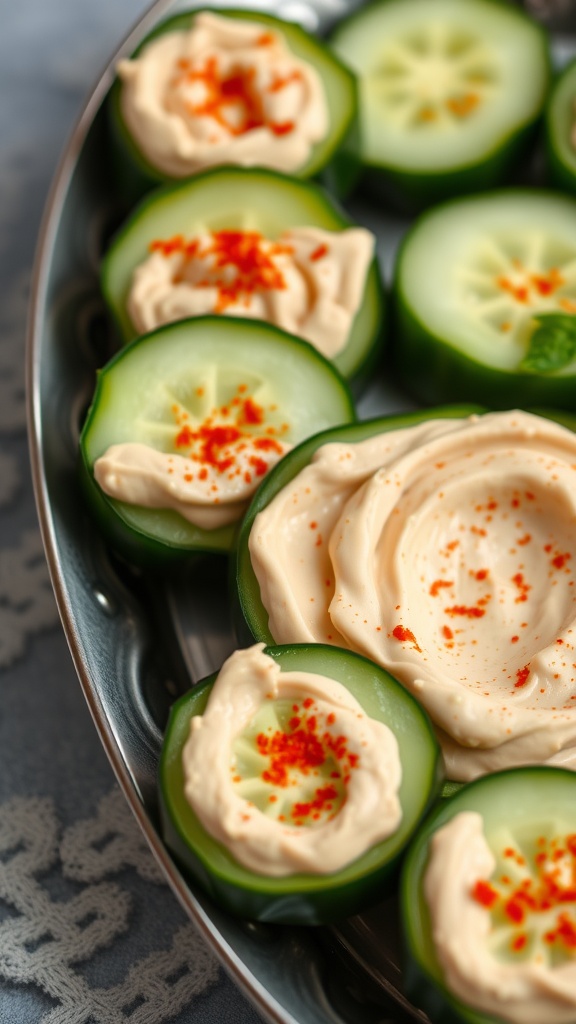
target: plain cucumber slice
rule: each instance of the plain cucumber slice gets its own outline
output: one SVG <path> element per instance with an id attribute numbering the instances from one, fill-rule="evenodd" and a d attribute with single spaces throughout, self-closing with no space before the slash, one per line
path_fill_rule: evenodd
<path id="1" fill-rule="evenodd" d="M 555 368 L 551 341 L 549 370 L 529 368 L 526 361 L 541 315 L 559 315 L 568 334 L 574 333 L 576 308 L 576 202 L 567 196 L 534 190 L 503 190 L 496 193 L 459 199 L 431 210 L 417 220 L 404 239 L 397 260 L 394 285 L 394 364 L 405 387 L 424 402 L 478 401 L 494 408 L 538 405 L 571 411 L 576 405 L 576 357 Z"/>
<path id="2" fill-rule="evenodd" d="M 334 679 L 346 686 L 370 716 L 387 724 L 396 735 L 402 767 L 400 795 L 402 819 L 397 831 L 342 870 L 329 875 L 296 874 L 280 879 L 261 876 L 241 866 L 224 847 L 205 832 L 185 799 L 183 792 L 182 749 L 189 733 L 190 718 L 204 711 L 215 676 L 193 688 L 174 705 L 166 731 L 160 765 L 160 792 L 163 835 L 166 843 L 189 876 L 230 912 L 253 919 L 298 924 L 319 924 L 345 917 L 376 901 L 387 891 L 400 855 L 439 789 L 440 779 L 438 747 L 427 717 L 408 693 L 382 669 L 358 655 L 322 645 L 296 645 L 266 648 L 264 652 L 279 662 L 282 671 L 307 671 Z"/>
<path id="3" fill-rule="evenodd" d="M 531 868 L 532 876 L 536 874 L 534 859 L 547 848 L 543 840 L 565 839 L 574 835 L 574 809 L 576 797 L 576 775 L 571 771 L 550 767 L 531 767 L 516 769 L 487 776 L 464 786 L 450 798 L 442 801 L 432 812 L 415 837 L 403 865 L 400 888 L 402 921 L 406 951 L 404 988 L 411 1001 L 426 1012 L 432 1021 L 466 1024 L 493 1024 L 495 1018 L 459 1000 L 449 989 L 435 953 L 429 912 L 423 889 L 423 884 L 430 853 L 430 844 L 435 833 L 460 813 L 472 811 L 481 815 L 486 839 L 498 862 L 493 879 L 515 874 L 511 850 L 516 850 Z M 517 934 L 504 917 L 499 924 L 495 917 L 490 942 L 493 949 L 502 935 L 502 955 L 507 963 L 531 953 L 531 941 L 527 945 L 525 954 L 510 953 L 510 944 Z M 548 963 L 558 956 L 549 944 L 535 943 L 536 949 Z M 569 915 L 573 901 L 563 904 Z"/>
<path id="4" fill-rule="evenodd" d="M 235 229 L 257 231 L 267 239 L 274 239 L 291 227 L 311 226 L 338 233 L 353 224 L 322 188 L 275 172 L 259 169 L 224 168 L 205 172 L 184 183 L 157 190 L 139 205 L 120 230 L 108 250 L 103 262 L 101 278 L 104 296 L 126 342 L 136 334 L 126 309 L 126 300 L 135 267 L 148 257 L 150 243 L 156 239 L 166 239 L 182 234 L 187 238 L 210 231 Z M 368 272 L 363 298 L 352 324 L 346 347 L 334 358 L 335 367 L 348 379 L 363 379 L 376 356 L 382 330 L 383 292 L 378 266 L 375 259 Z"/>
<path id="5" fill-rule="evenodd" d="M 176 451 L 174 407 L 187 412 L 191 426 L 203 422 L 207 413 L 232 401 L 242 385 L 245 395 L 277 409 L 270 414 L 275 424 L 288 424 L 281 440 L 294 445 L 327 426 L 356 419 L 349 388 L 334 368 L 307 343 L 260 322 L 229 318 L 201 317 L 173 324 L 141 337 L 117 354 L 99 373 L 95 394 L 80 439 L 84 483 L 93 510 L 110 543 L 134 563 L 161 563 L 201 550 L 227 552 L 232 542 L 235 524 L 211 530 L 197 528 L 174 511 L 141 508 L 108 498 L 95 482 L 93 464 L 113 443 L 138 442 L 172 453 Z"/>
<path id="6" fill-rule="evenodd" d="M 549 82 L 548 40 L 545 31 L 515 6 L 494 0 L 380 0 L 353 14 L 337 28 L 331 42 L 334 50 L 359 76 L 362 156 L 365 163 L 396 200 L 420 207 L 460 193 L 493 187 L 502 181 L 526 143 L 526 133 L 541 113 Z"/>
<path id="7" fill-rule="evenodd" d="M 575 131 L 576 119 L 576 60 L 573 60 L 557 78 L 547 103 L 545 123 L 546 127 L 546 145 L 550 175 L 554 184 L 572 193 L 576 193 L 576 147 L 572 139 Z"/>
<path id="8" fill-rule="evenodd" d="M 346 195 L 357 181 L 359 164 L 358 147 L 358 111 L 357 86 L 354 74 L 330 49 L 300 26 L 290 21 L 284 21 L 260 10 L 213 9 L 218 15 L 255 22 L 269 26 L 283 35 L 291 51 L 300 59 L 313 65 L 322 80 L 328 105 L 330 128 L 325 139 L 314 145 L 310 158 L 295 176 L 303 180 L 322 174 L 328 186 L 341 196 Z M 152 165 L 136 144 L 124 121 L 121 111 L 121 96 L 122 84 L 118 78 L 112 88 L 109 99 L 112 154 L 120 190 L 130 202 L 158 184 L 172 180 Z M 180 13 L 162 22 L 142 41 L 132 56 L 137 56 L 150 41 L 167 32 L 190 29 L 199 10 Z M 265 166 L 265 153 L 262 162 Z"/>

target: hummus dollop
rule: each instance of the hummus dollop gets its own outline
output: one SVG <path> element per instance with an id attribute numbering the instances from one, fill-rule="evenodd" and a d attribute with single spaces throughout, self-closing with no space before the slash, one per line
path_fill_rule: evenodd
<path id="1" fill-rule="evenodd" d="M 430 912 L 434 949 L 445 978 L 447 988 L 467 1005 L 497 1018 L 517 1024 L 570 1024 L 576 1017 L 576 964 L 573 947 L 564 945 L 565 957 L 558 956 L 558 943 L 552 938 L 559 923 L 558 938 L 567 931 L 562 925 L 574 904 L 573 873 L 573 855 L 564 852 L 564 865 L 555 855 L 533 876 L 525 859 L 507 840 L 505 881 L 510 888 L 510 874 L 526 897 L 519 905 L 524 909 L 522 927 L 513 928 L 510 918 L 516 922 L 520 914 L 513 912 L 512 899 L 501 908 L 502 901 L 489 879 L 493 878 L 497 860 L 484 834 L 482 816 L 475 812 L 461 812 L 434 835 L 424 881 L 424 893 Z M 531 912 L 530 902 L 537 905 L 540 887 L 547 890 L 546 906 Z M 560 875 L 568 869 L 569 878 L 563 886 Z M 491 902 L 500 908 L 500 915 L 491 913 Z M 542 885 L 546 871 L 551 877 L 551 884 Z M 557 903 L 549 894 L 557 890 Z M 535 859 L 543 856 L 541 845 Z"/>
<path id="2" fill-rule="evenodd" d="M 311 462 L 257 515 L 250 535 L 250 554 L 275 642 L 326 642 L 356 650 L 372 659 L 401 681 L 430 713 L 442 745 L 448 778 L 465 780 L 512 765 L 550 763 L 576 768 L 576 591 L 576 437 L 570 430 L 539 416 L 513 411 L 458 419 L 433 420 L 399 430 L 384 432 L 357 444 L 332 443 L 318 448 Z"/>
<path id="3" fill-rule="evenodd" d="M 127 299 L 128 313 L 138 333 L 145 333 L 172 321 L 192 316 L 215 313 L 263 320 L 308 341 L 327 358 L 335 357 L 346 345 L 354 317 L 362 301 L 368 269 L 374 253 L 374 236 L 364 228 L 350 228 L 337 232 L 311 227 L 293 227 L 275 240 L 266 239 L 257 231 L 223 230 L 186 239 L 182 236 L 152 242 L 150 255 L 136 267 Z"/>
<path id="4" fill-rule="evenodd" d="M 264 166 L 289 173 L 299 171 L 309 160 L 313 146 L 324 138 L 330 125 L 323 83 L 313 66 L 297 58 L 290 50 L 282 34 L 261 23 L 202 12 L 196 15 L 192 29 L 166 32 L 147 44 L 137 57 L 118 62 L 117 73 L 122 82 L 121 109 L 125 123 L 148 162 L 165 174 L 177 179 L 216 165 Z"/>
<path id="5" fill-rule="evenodd" d="M 389 727 L 368 717 L 351 693 L 339 682 L 310 672 L 282 672 L 278 663 L 264 652 L 263 643 L 233 653 L 220 670 L 203 715 L 194 717 L 183 753 L 186 798 L 205 829 L 226 847 L 238 862 L 261 875 L 281 877 L 300 872 L 327 874 L 340 870 L 397 829 L 401 816 L 398 792 L 402 776 L 396 738 Z"/>

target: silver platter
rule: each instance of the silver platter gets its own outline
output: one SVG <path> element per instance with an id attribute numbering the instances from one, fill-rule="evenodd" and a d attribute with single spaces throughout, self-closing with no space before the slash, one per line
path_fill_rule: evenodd
<path id="1" fill-rule="evenodd" d="M 231 975 L 266 1019 L 277 1024 L 402 1024 L 427 1018 L 407 1002 L 402 992 L 397 914 L 393 899 L 336 927 L 308 929 L 241 922 L 218 910 L 178 869 L 160 838 L 156 786 L 158 758 L 169 707 L 175 696 L 218 667 L 235 645 L 229 610 L 225 561 L 198 557 L 179 578 L 168 582 L 139 574 L 115 560 L 102 542 L 85 509 L 77 478 L 77 442 L 80 425 L 93 391 L 96 371 L 111 354 L 110 326 L 99 290 L 99 261 L 108 238 L 123 216 L 106 159 L 104 98 L 113 81 L 116 59 L 129 53 L 161 18 L 191 5 L 158 0 L 114 54 L 70 138 L 52 188 L 39 241 L 33 287 L 27 353 L 29 435 L 36 498 L 46 553 L 63 625 L 81 685 L 102 742 L 126 798 L 174 893 Z M 280 0 L 254 5 L 321 33 L 352 8 L 344 0 Z M 360 198 L 347 207 L 353 218 L 376 232 L 383 274 L 389 279 L 395 251 L 407 223 Z M 409 398 L 377 381 L 359 405 L 363 418 L 414 408 Z M 559 39 L 561 61 L 576 49 L 570 39 Z M 574 12 L 564 3 L 560 15 L 574 27 Z"/>

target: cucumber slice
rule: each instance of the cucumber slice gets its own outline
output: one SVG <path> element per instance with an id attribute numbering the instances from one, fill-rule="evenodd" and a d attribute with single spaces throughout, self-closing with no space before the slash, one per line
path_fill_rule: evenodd
<path id="1" fill-rule="evenodd" d="M 159 777 L 163 839 L 186 872 L 229 912 L 253 919 L 298 924 L 318 924 L 345 917 L 376 901 L 389 888 L 398 859 L 430 803 L 438 793 L 440 782 L 438 748 L 427 717 L 406 691 L 383 670 L 358 655 L 321 645 L 266 648 L 264 652 L 279 663 L 282 672 L 302 671 L 318 674 L 336 680 L 349 690 L 369 716 L 388 725 L 396 736 L 402 768 L 402 779 L 399 795 L 403 817 L 396 831 L 341 870 L 327 875 L 300 873 L 278 878 L 260 875 L 240 865 L 226 848 L 204 830 L 184 796 L 183 787 L 182 748 L 189 735 L 191 716 L 203 713 L 215 676 L 189 691 L 173 707 L 164 740 Z"/>
<path id="2" fill-rule="evenodd" d="M 421 216 L 404 239 L 396 264 L 394 294 L 396 326 L 393 362 L 405 388 L 424 402 L 462 401 L 481 402 L 493 408 L 540 405 L 551 408 L 574 410 L 576 391 L 576 344 L 571 351 L 569 338 L 576 330 L 576 202 L 567 196 L 534 190 L 503 190 L 493 194 L 470 197 L 445 204 Z M 541 347 L 542 361 L 535 360 L 543 326 L 546 343 Z M 557 325 L 562 336 L 554 337 Z"/>
<path id="3" fill-rule="evenodd" d="M 332 40 L 333 49 L 359 76 L 362 160 L 395 201 L 417 208 L 455 195 L 496 186 L 512 168 L 530 137 L 530 130 L 542 110 L 548 89 L 550 61 L 545 31 L 515 6 L 491 0 L 386 0 L 380 0 L 360 10 L 337 28 Z"/>
<path id="4" fill-rule="evenodd" d="M 540 1000 L 546 998 L 547 981 L 564 965 L 564 970 L 575 961 L 570 928 L 566 929 L 570 942 L 568 946 L 551 934 L 558 926 L 559 915 L 575 923 L 575 893 L 554 872 L 562 845 L 566 852 L 561 869 L 573 879 L 574 863 L 574 808 L 576 796 L 576 774 L 561 768 L 519 768 L 491 775 L 463 787 L 455 795 L 438 805 L 418 832 L 404 862 L 401 880 L 401 908 L 406 954 L 404 990 L 415 1005 L 426 1011 L 432 1021 L 486 1024 L 504 1020 L 574 1020 L 569 1001 L 552 997 L 548 1007 Z M 465 906 L 458 904 L 458 914 L 463 923 L 462 944 L 464 951 L 474 946 L 474 959 L 478 965 L 484 962 L 477 951 L 485 942 L 495 963 L 512 967 L 536 963 L 541 981 L 528 1009 L 526 1005 L 512 1016 L 512 1006 L 503 1001 L 493 1010 L 474 1007 L 475 994 L 468 988 L 465 998 L 456 994 L 439 961 L 424 884 L 434 836 L 463 812 L 481 815 L 485 838 L 497 862 L 489 878 L 482 877 L 476 862 L 463 851 L 456 870 L 467 863 L 472 876 L 471 890 L 477 881 L 487 883 L 488 904 L 492 886 L 501 897 L 494 901 L 488 935 L 474 937 L 466 930 Z M 547 911 L 538 897 L 547 889 Z M 526 895 L 514 900 L 514 892 L 523 890 Z M 457 933 L 447 936 L 455 944 L 459 943 Z M 511 975 L 508 979 L 511 996 L 514 983 Z M 537 910 L 528 910 L 530 898 Z M 571 853 L 565 849 L 569 837 Z"/>
<path id="5" fill-rule="evenodd" d="M 126 342 L 137 334 L 128 314 L 126 304 L 134 269 L 150 255 L 152 241 L 182 235 L 187 239 L 212 231 L 229 230 L 255 231 L 271 241 L 290 228 L 306 226 L 337 233 L 353 225 L 322 188 L 275 172 L 260 169 L 224 168 L 206 172 L 184 183 L 162 189 L 150 195 L 132 214 L 111 244 L 103 262 L 101 279 L 104 296 Z M 375 258 L 368 271 L 361 303 L 353 320 L 346 345 L 333 359 L 335 366 L 348 379 L 363 380 L 376 357 L 382 329 L 383 307 L 383 289 Z"/>
<path id="6" fill-rule="evenodd" d="M 430 419 L 465 417 L 485 410 L 478 407 L 454 405 L 381 418 L 328 430 L 308 439 L 286 455 L 269 473 L 256 494 L 243 520 L 237 536 L 231 591 L 234 603 L 233 610 L 236 632 L 240 642 L 249 643 L 255 640 L 273 644 L 275 640 L 270 631 L 267 612 L 262 602 L 260 588 L 252 565 L 249 547 L 250 534 L 256 517 L 273 499 L 313 459 L 314 454 L 322 445 L 335 442 L 352 443 L 363 441 L 375 435 L 416 425 Z"/>
<path id="7" fill-rule="evenodd" d="M 547 103 L 545 120 L 546 134 L 546 146 L 550 176 L 555 185 L 572 193 L 576 193 L 576 147 L 572 140 L 575 132 L 576 118 L 576 60 L 573 60 L 557 78 Z"/>
<path id="8" fill-rule="evenodd" d="M 245 427 L 247 437 L 275 436 L 292 445 L 321 429 L 356 418 L 348 387 L 332 366 L 307 343 L 259 322 L 227 318 L 201 317 L 188 321 L 181 321 L 140 338 L 117 354 L 99 374 L 96 390 L 80 439 L 83 477 L 89 501 L 109 541 L 132 562 L 158 564 L 201 550 L 226 552 L 230 548 L 236 524 L 232 523 L 212 529 L 196 526 L 171 509 L 141 507 L 107 497 L 94 479 L 94 463 L 112 445 L 135 441 L 170 454 L 179 452 L 179 430 L 184 419 L 196 431 L 235 421 L 243 407 L 240 398 L 259 404 L 265 419 Z M 263 469 L 255 469 L 254 482 Z M 227 403 L 232 412 L 224 414 Z"/>
<path id="9" fill-rule="evenodd" d="M 320 175 L 337 195 L 347 195 L 357 180 L 359 167 L 358 144 L 358 107 L 356 79 L 351 70 L 326 46 L 297 24 L 285 21 L 260 11 L 219 8 L 212 11 L 220 16 L 254 22 L 267 26 L 280 33 L 295 56 L 313 66 L 320 77 L 324 88 L 329 113 L 329 131 L 324 139 L 313 146 L 309 159 L 294 176 L 304 180 Z M 112 155 L 120 192 L 131 202 L 158 184 L 174 180 L 154 166 L 138 146 L 125 123 L 121 110 L 122 84 L 118 78 L 112 87 L 109 99 Z M 132 56 L 137 57 L 149 42 L 168 32 L 190 30 L 199 11 L 195 10 L 174 15 L 161 23 L 143 40 Z M 266 153 L 258 163 L 266 167 Z"/>

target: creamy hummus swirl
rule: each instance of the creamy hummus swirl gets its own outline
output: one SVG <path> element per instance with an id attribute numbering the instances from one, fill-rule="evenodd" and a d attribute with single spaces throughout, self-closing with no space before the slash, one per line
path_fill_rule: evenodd
<path id="1" fill-rule="evenodd" d="M 263 644 L 233 653 L 221 668 L 204 713 L 191 719 L 190 734 L 183 751 L 186 799 L 208 832 L 227 847 L 237 861 L 255 872 L 277 878 L 300 872 L 327 874 L 340 870 L 396 830 L 402 818 L 398 795 L 401 778 L 401 768 L 396 738 L 387 725 L 369 718 L 345 686 L 327 677 L 305 672 L 281 672 L 279 664 L 263 652 Z M 284 701 L 312 707 L 315 725 L 328 749 L 346 748 L 327 782 L 340 773 L 346 793 L 335 813 L 321 816 L 319 821 L 283 821 L 270 815 L 270 795 L 275 801 L 284 796 L 297 806 L 302 799 L 302 785 L 309 776 L 298 775 L 297 765 L 291 764 L 288 778 L 280 784 L 262 777 L 247 779 L 251 798 L 243 796 L 235 746 L 266 704 L 273 710 L 276 703 Z M 266 814 L 256 806 L 255 791 L 266 789 Z M 267 759 L 254 748 L 250 761 L 266 766 Z M 271 728 L 259 745 L 263 749 L 267 735 L 275 737 Z M 305 727 L 310 734 L 311 720 Z"/>
<path id="2" fill-rule="evenodd" d="M 496 866 L 496 859 L 484 836 L 482 816 L 474 812 L 461 812 L 436 833 L 431 844 L 431 854 L 424 881 L 425 896 L 430 912 L 434 949 L 446 980 L 447 988 L 467 1005 L 483 1012 L 516 1024 L 571 1024 L 576 1016 L 576 963 L 572 957 L 552 967 L 540 941 L 532 943 L 533 954 L 527 958 L 511 954 L 505 959 L 494 953 L 494 922 L 489 910 L 472 896 L 477 880 L 490 878 Z M 540 914 L 544 919 L 543 927 L 550 924 L 550 915 Z"/>
<path id="3" fill-rule="evenodd" d="M 135 268 L 127 301 L 127 311 L 138 333 L 145 333 L 161 325 L 191 316 L 215 313 L 263 320 L 308 341 L 327 358 L 335 357 L 346 345 L 354 317 L 361 304 L 369 266 L 374 254 L 375 237 L 364 228 L 351 228 L 336 232 L 313 227 L 294 227 L 275 240 L 266 239 L 258 233 L 235 230 L 216 232 L 187 239 L 182 238 L 155 241 L 149 256 Z"/>
<path id="4" fill-rule="evenodd" d="M 264 24 L 202 12 L 196 15 L 192 29 L 168 32 L 151 41 L 136 58 L 118 62 L 117 73 L 122 82 L 121 108 L 125 123 L 143 154 L 155 168 L 172 177 L 183 177 L 214 165 L 264 166 L 289 173 L 298 171 L 309 159 L 313 145 L 324 138 L 329 128 L 328 110 L 322 82 L 314 67 L 292 55 L 282 35 Z"/>
<path id="5" fill-rule="evenodd" d="M 415 695 L 436 724 L 449 778 L 466 780 L 510 765 L 552 763 L 576 768 L 576 529 L 576 438 L 569 430 L 540 417 L 517 411 L 460 419 L 444 419 L 378 435 L 358 444 L 330 444 L 319 448 L 310 464 L 257 516 L 250 537 L 250 553 L 275 642 L 328 642 L 356 650 L 385 667 Z"/>

